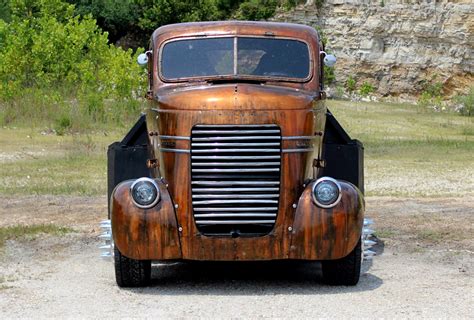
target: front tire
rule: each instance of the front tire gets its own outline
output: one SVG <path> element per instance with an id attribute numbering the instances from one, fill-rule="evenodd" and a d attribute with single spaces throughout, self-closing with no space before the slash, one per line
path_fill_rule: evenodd
<path id="1" fill-rule="evenodd" d="M 135 287 L 144 286 L 148 284 L 150 279 L 151 271 L 151 260 L 137 260 L 126 257 L 121 254 L 119 250 L 115 246 L 114 253 L 115 273 L 117 285 L 121 287 Z"/>
<path id="2" fill-rule="evenodd" d="M 333 260 L 322 261 L 322 265 L 323 279 L 325 283 L 332 285 L 340 285 L 353 286 L 357 284 L 359 280 L 360 276 L 362 258 L 361 251 L 362 253 L 361 243 L 360 239 L 356 246 L 349 255 L 341 259 Z"/>

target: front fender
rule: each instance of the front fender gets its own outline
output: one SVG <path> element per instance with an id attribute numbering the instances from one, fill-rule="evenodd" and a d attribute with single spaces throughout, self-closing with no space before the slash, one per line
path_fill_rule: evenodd
<path id="1" fill-rule="evenodd" d="M 316 205 L 312 198 L 312 189 L 315 182 L 314 181 L 306 187 L 299 200 L 292 229 L 292 235 L 289 258 L 293 259 L 316 260 L 330 260 L 342 258 L 348 255 L 354 248 L 361 237 L 365 205 L 363 195 L 355 186 L 350 183 L 342 181 L 338 181 L 341 186 L 342 196 L 340 202 L 334 207 L 327 209 L 321 208 Z"/>
<path id="2" fill-rule="evenodd" d="M 112 233 L 115 245 L 123 255 L 129 258 L 140 260 L 156 260 L 179 259 L 182 257 L 178 231 L 178 225 L 172 201 L 169 193 L 165 185 L 160 181 L 156 179 L 162 199 L 153 207 L 148 209 L 142 209 L 135 206 L 131 199 L 130 188 L 134 180 L 128 180 L 119 184 L 112 193 L 111 198 L 111 217 Z"/>

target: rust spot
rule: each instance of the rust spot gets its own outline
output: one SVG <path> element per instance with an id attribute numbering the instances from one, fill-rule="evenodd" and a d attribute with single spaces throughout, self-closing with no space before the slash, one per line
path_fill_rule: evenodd
<path id="1" fill-rule="evenodd" d="M 147 167 L 151 169 L 154 168 L 159 168 L 159 163 L 157 159 L 148 159 L 147 162 Z"/>

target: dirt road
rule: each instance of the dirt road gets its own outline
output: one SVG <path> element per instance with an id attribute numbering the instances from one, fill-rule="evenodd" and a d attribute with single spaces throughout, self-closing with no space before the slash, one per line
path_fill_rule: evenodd
<path id="1" fill-rule="evenodd" d="M 288 262 L 256 263 L 184 263 L 154 266 L 153 283 L 150 288 L 130 289 L 119 289 L 115 284 L 112 264 L 98 259 L 96 222 L 102 218 L 106 209 L 105 198 L 64 197 L 44 197 L 0 197 L 0 227 L 17 224 L 53 223 L 72 227 L 78 231 L 62 237 L 42 236 L 31 239 L 9 240 L 0 254 L 0 318 L 72 317 L 76 318 L 107 317 L 230 318 L 280 318 L 401 317 L 472 318 L 474 314 L 474 241 L 473 237 L 474 209 L 473 199 L 411 199 L 367 198 L 368 214 L 375 218 L 384 243 L 377 247 L 379 254 L 371 264 L 365 263 L 365 271 L 357 287 L 332 287 L 321 284 L 318 263 Z"/>

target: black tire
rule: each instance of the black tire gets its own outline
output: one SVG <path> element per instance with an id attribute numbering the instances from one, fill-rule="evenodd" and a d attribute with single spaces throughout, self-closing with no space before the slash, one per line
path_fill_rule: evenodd
<path id="1" fill-rule="evenodd" d="M 361 258 L 362 260 L 361 251 L 361 239 L 350 254 L 343 258 L 335 260 L 322 261 L 322 265 L 323 279 L 325 283 L 332 285 L 338 285 L 353 286 L 357 284 L 359 280 L 360 276 L 361 266 Z"/>
<path id="2" fill-rule="evenodd" d="M 121 287 L 135 287 L 144 286 L 148 284 L 150 279 L 151 271 L 151 260 L 137 260 L 125 257 L 121 253 L 115 246 L 114 251 L 115 273 L 117 285 Z"/>

